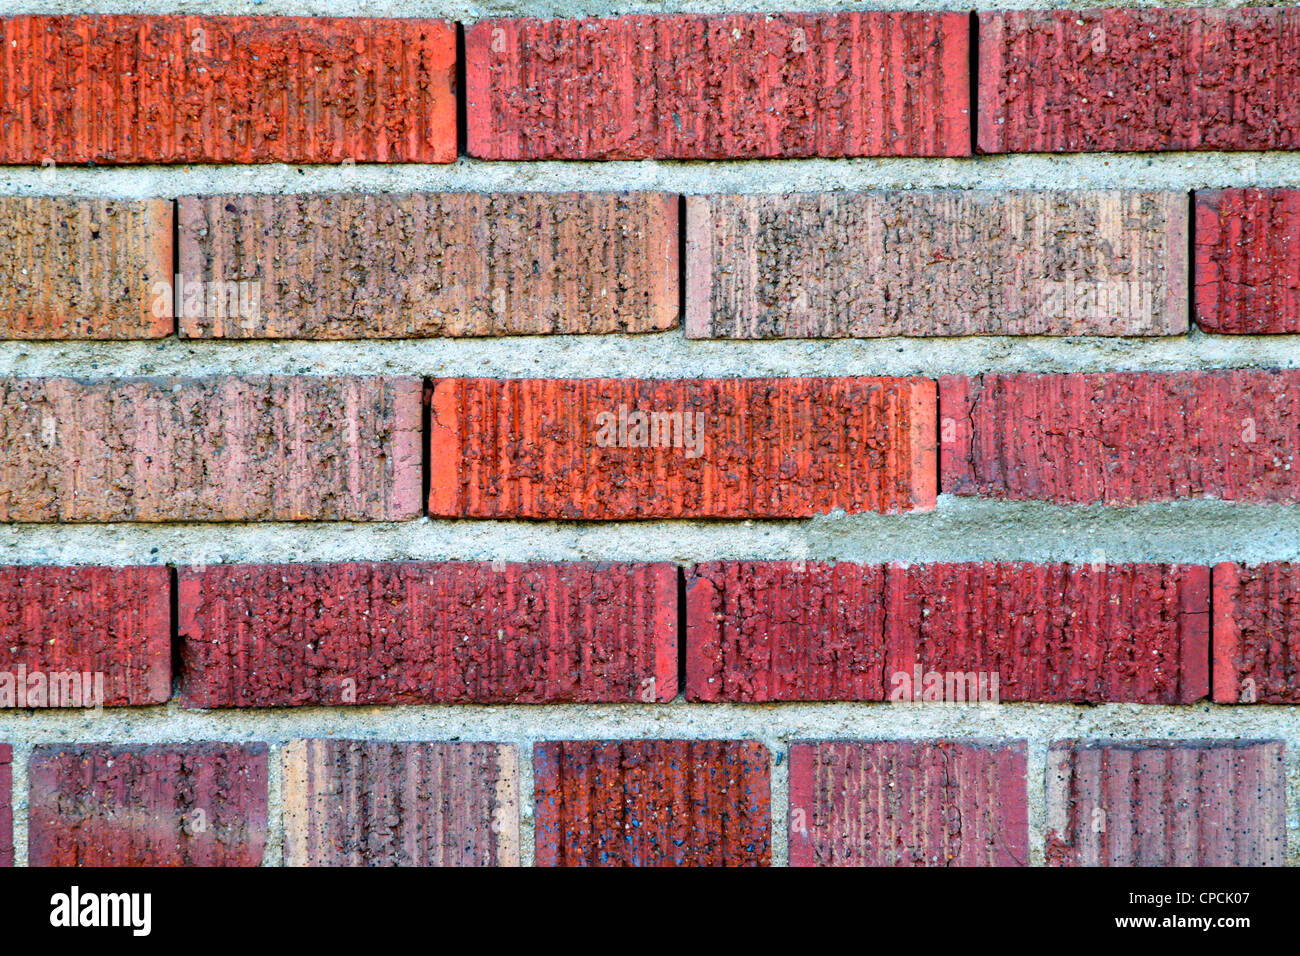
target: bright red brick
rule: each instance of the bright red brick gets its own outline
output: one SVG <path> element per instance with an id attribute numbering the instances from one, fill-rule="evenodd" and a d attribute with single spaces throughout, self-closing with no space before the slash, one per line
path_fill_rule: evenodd
<path id="1" fill-rule="evenodd" d="M 899 378 L 744 379 L 719 380 L 538 380 L 448 379 L 435 382 L 432 397 L 429 512 L 434 516 L 600 520 L 695 517 L 802 517 L 836 510 L 898 513 L 934 507 L 934 382 Z"/>
<path id="2" fill-rule="evenodd" d="M 1077 374 L 989 374 L 972 377 L 947 376 L 940 379 L 940 487 L 946 493 L 1008 499 L 1117 505 L 1202 498 L 1261 503 L 1300 502 L 1300 452 L 1295 437 L 1300 421 L 1300 370 L 1214 370 L 1178 372 L 1124 372 Z"/>
<path id="3" fill-rule="evenodd" d="M 844 13 L 631 16 L 613 19 L 486 20 L 466 28 L 468 151 L 487 159 L 705 159 L 827 156 L 969 156 L 969 19 L 964 13 L 878 12 Z"/>
<path id="4" fill-rule="evenodd" d="M 1285 861 L 1286 837 L 1284 745 L 1279 741 L 1224 740 L 1214 741 L 1175 740 L 1108 743 L 1065 741 L 1054 743 L 1048 753 L 1046 861 L 1050 866 L 1281 866 Z"/>
<path id="5" fill-rule="evenodd" d="M 640 740 L 636 741 L 568 741 L 539 743 L 534 746 L 534 773 L 536 864 L 542 866 L 762 866 L 770 864 L 769 753 L 761 743 L 736 741 Z"/>
<path id="6" fill-rule="evenodd" d="M 979 13 L 979 98 L 978 149 L 984 153 L 1182 150 L 1271 150 L 1300 148 L 1300 8 L 1272 9 L 1021 10 Z"/>
<path id="7" fill-rule="evenodd" d="M 1249 703 L 1300 704 L 1300 564 L 1277 562 L 1252 567 L 1229 563 L 1216 564 L 1213 574 L 1213 598 L 1214 700 L 1221 703 Z"/>
<path id="8" fill-rule="evenodd" d="M 0 566 L 0 707 L 113 706 L 158 704 L 169 700 L 171 688 L 171 581 L 168 567 L 74 567 Z M 21 683 L 25 705 L 14 698 Z M 28 680 L 17 680 L 21 667 Z M 40 674 L 39 687 L 30 680 Z"/>
<path id="9" fill-rule="evenodd" d="M 12 749 L 10 745 L 0 743 L 0 867 L 12 867 L 14 863 L 12 796 Z"/>
<path id="10" fill-rule="evenodd" d="M 21 16 L 0 19 L 0 86 L 11 92 L 0 100 L 0 163 L 232 163 L 451 162 L 457 157 L 454 26 L 440 20 L 402 19 L 147 15 Z"/>
<path id="11" fill-rule="evenodd" d="M 202 708 L 324 704 L 643 702 L 670 701 L 677 693 L 677 568 L 670 564 L 535 563 L 499 565 L 471 562 L 417 563 L 385 563 L 209 566 L 179 570 L 179 633 L 182 643 L 182 704 Z"/>
<path id="12" fill-rule="evenodd" d="M 1231 189 L 1199 191 L 1195 195 L 1195 298 L 1197 325 L 1209 332 L 1258 334 L 1300 332 L 1300 189 Z"/>
<path id="13" fill-rule="evenodd" d="M 32 866 L 253 866 L 260 865 L 267 837 L 267 748 L 265 744 L 199 743 L 115 746 L 104 744 L 37 746 L 30 761 L 29 860 Z"/>

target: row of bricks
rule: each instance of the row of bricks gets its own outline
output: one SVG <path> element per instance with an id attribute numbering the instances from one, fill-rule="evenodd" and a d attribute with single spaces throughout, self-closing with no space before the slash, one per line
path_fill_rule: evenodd
<path id="1" fill-rule="evenodd" d="M 407 520 L 422 515 L 422 480 L 428 480 L 427 514 L 455 518 L 602 520 L 686 518 L 793 518 L 842 511 L 895 513 L 932 510 L 938 492 L 1001 499 L 1120 505 L 1205 498 L 1258 503 L 1300 503 L 1300 370 L 1213 370 L 1176 372 L 1032 373 L 923 378 L 543 379 L 437 379 L 427 386 L 418 378 L 261 375 L 179 379 L 0 379 L 0 522 Z"/>
<path id="2" fill-rule="evenodd" d="M 0 707 L 157 705 L 171 698 L 174 642 L 182 706 L 198 708 L 433 703 L 663 702 L 677 697 L 680 667 L 690 701 L 1092 702 L 1191 703 L 1212 695 L 1217 703 L 1300 703 L 1300 563 L 1200 566 L 1144 564 L 1101 566 L 999 562 L 921 565 L 739 561 L 679 567 L 671 564 L 419 562 L 180 567 L 174 592 L 168 567 L 0 567 Z"/>
<path id="3" fill-rule="evenodd" d="M 487 20 L 465 28 L 467 152 L 497 160 L 895 156 L 967 156 L 979 152 L 1300 148 L 1300 10 L 1286 9 L 1029 11 L 981 12 L 977 25 L 964 13 L 893 12 L 635 16 L 611 19 Z M 155 16 L 23 16 L 0 21 L 0 163 L 357 162 L 452 162 L 457 156 L 456 26 L 432 19 Z"/>
<path id="4" fill-rule="evenodd" d="M 218 195 L 167 200 L 0 198 L 0 337 L 27 339 L 250 338 L 349 339 L 659 331 L 678 325 L 684 276 L 686 335 L 695 338 L 859 337 L 893 335 L 1175 335 L 1189 330 L 1189 287 L 1195 288 L 1192 312 L 1202 330 L 1227 333 L 1300 333 L 1300 189 L 1249 189 L 1197 191 L 1190 212 L 1187 194 L 1170 191 L 925 191 L 693 196 L 685 198 L 685 256 L 679 248 L 681 200 L 663 193 Z M 1194 221 L 1194 256 L 1189 263 L 1189 215 Z"/>
<path id="5" fill-rule="evenodd" d="M 1024 866 L 1030 861 L 1026 743 L 1020 740 L 795 741 L 789 745 L 789 861 L 791 865 L 926 866 Z M 1055 742 L 1048 751 L 1044 856 L 1048 865 L 1283 865 L 1286 852 L 1284 745 L 1279 741 Z M 767 865 L 771 855 L 770 756 L 765 745 L 744 741 L 550 741 L 533 746 L 535 858 L 539 866 L 621 865 Z M 287 865 L 519 865 L 519 756 L 513 744 L 295 740 L 282 749 L 283 862 Z M 197 743 L 153 746 L 65 745 L 35 747 L 29 763 L 28 853 L 30 866 L 259 865 L 266 851 L 268 752 L 266 744 Z M 9 804 L 9 748 L 0 745 L 0 804 Z M 0 818 L 0 864 L 13 863 L 6 816 Z"/>

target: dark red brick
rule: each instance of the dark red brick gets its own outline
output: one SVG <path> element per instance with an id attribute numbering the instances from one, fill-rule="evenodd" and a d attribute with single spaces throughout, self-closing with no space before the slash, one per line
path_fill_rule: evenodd
<path id="1" fill-rule="evenodd" d="M 12 749 L 10 745 L 0 743 L 0 867 L 12 867 L 14 863 L 12 793 Z"/>
<path id="2" fill-rule="evenodd" d="M 1213 599 L 1214 699 L 1221 703 L 1249 703 L 1300 704 L 1300 564 L 1277 562 L 1256 566 L 1222 563 L 1213 568 Z"/>
<path id="3" fill-rule="evenodd" d="M 1257 334 L 1300 332 L 1300 189 L 1252 189 L 1201 190 L 1195 193 L 1195 303 L 1197 324 L 1208 332 Z"/>

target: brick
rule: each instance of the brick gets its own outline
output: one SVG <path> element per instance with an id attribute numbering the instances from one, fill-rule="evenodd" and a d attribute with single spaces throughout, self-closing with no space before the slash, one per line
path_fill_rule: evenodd
<path id="1" fill-rule="evenodd" d="M 165 200 L 85 199 L 65 197 L 0 197 L 0 339 L 153 339 L 171 335 L 174 323 L 166 306 L 172 269 L 172 202 Z"/>
<path id="2" fill-rule="evenodd" d="M 1058 866 L 1279 866 L 1284 864 L 1286 845 L 1284 745 L 1279 741 L 1224 740 L 1216 741 L 1177 740 L 1118 743 L 1064 741 L 1053 743 L 1048 752 L 1046 863 Z"/>
<path id="3" fill-rule="evenodd" d="M 1300 332 L 1300 189 L 1228 189 L 1195 192 L 1195 296 L 1197 324 L 1207 332 L 1255 334 Z"/>
<path id="4" fill-rule="evenodd" d="M 516 746 L 485 743 L 409 743 L 316 739 L 291 741 L 283 750 L 284 863 L 288 866 L 519 866 L 519 831 L 518 753 Z"/>
<path id="5" fill-rule="evenodd" d="M 420 514 L 421 476 L 421 383 L 419 379 L 294 376 L 247 376 L 194 379 L 109 379 L 91 382 L 61 378 L 0 380 L 0 445 L 13 450 L 0 467 L 0 521 L 53 522 L 260 520 L 402 520 Z"/>
<path id="6" fill-rule="evenodd" d="M 770 864 L 770 816 L 769 755 L 762 743 L 739 741 L 640 740 L 636 741 L 566 741 L 539 743 L 534 746 L 536 864 L 542 866 L 765 866 Z"/>
<path id="7" fill-rule="evenodd" d="M 165 703 L 171 692 L 171 581 L 168 567 L 74 567 L 0 566 L 0 707 L 132 706 Z M 23 702 L 16 700 L 21 686 Z"/>
<path id="8" fill-rule="evenodd" d="M 349 339 L 559 333 L 649 332 L 674 327 L 678 319 L 678 197 L 662 193 L 261 195 L 189 197 L 179 200 L 180 271 L 189 281 L 254 283 L 259 307 L 250 315 L 221 315 L 217 309 L 181 319 L 183 337 Z"/>
<path id="9" fill-rule="evenodd" d="M 1217 370 L 1162 373 L 1124 372 L 1086 374 L 998 374 L 940 378 L 940 487 L 946 493 L 1018 500 L 1045 500 L 1060 504 L 1101 503 L 1116 505 L 1204 498 L 1261 503 L 1300 502 L 1300 464 L 1294 435 L 1300 423 L 1300 372 L 1292 370 Z"/>
<path id="10" fill-rule="evenodd" d="M 262 744 L 197 743 L 117 746 L 102 744 L 36 746 L 30 762 L 29 859 L 32 866 L 255 866 L 261 863 L 267 837 L 267 746 Z"/>
<path id="11" fill-rule="evenodd" d="M 789 865 L 793 866 L 1027 866 L 1029 854 L 1025 741 L 979 742 L 930 741 L 843 741 L 793 742 L 790 747 Z"/>
<path id="12" fill-rule="evenodd" d="M 1271 150 L 1300 148 L 1300 8 L 1274 9 L 1021 10 L 979 13 L 978 150 L 984 153 L 1189 150 Z"/>
<path id="13" fill-rule="evenodd" d="M 432 393 L 429 513 L 436 516 L 600 520 L 695 517 L 800 517 L 842 509 L 847 512 L 930 510 L 934 505 L 934 383 L 928 380 L 895 378 L 753 379 L 717 380 L 534 380 L 448 379 L 435 381 Z"/>
<path id="14" fill-rule="evenodd" d="M 968 16 L 958 13 L 868 12 L 836 14 L 647 15 L 611 19 L 485 20 L 466 28 L 468 152 L 484 159 L 697 159 L 870 156 L 965 156 L 971 154 Z"/>
<path id="15" fill-rule="evenodd" d="M 1213 670 L 1214 700 L 1220 703 L 1252 703 L 1295 704 L 1300 702 L 1300 564 L 1276 562 L 1255 566 L 1227 563 L 1216 564 L 1213 574 Z"/>
<path id="16" fill-rule="evenodd" d="M 862 337 L 896 335 L 1044 334 L 1165 335 L 1187 332 L 1187 249 L 1188 203 L 1186 194 L 1166 191 L 934 191 L 691 196 L 687 198 L 687 335 L 696 338 Z"/>
<path id="17" fill-rule="evenodd" d="M 1144 564 L 1099 567 L 1001 562 L 907 565 L 830 564 L 776 561 L 735 561 L 698 564 L 687 572 L 686 694 L 691 701 L 982 701 L 1188 703 L 1209 695 L 1209 568 Z M 941 688 L 939 699 L 926 693 Z"/>
<path id="18" fill-rule="evenodd" d="M 677 693 L 677 568 L 670 564 L 530 563 L 498 566 L 478 562 L 245 565 L 180 568 L 178 606 L 182 661 L 181 703 L 200 708 L 327 704 L 634 702 L 670 701 Z"/>
<path id="19" fill-rule="evenodd" d="M 12 795 L 12 749 L 10 745 L 0 743 L 0 867 L 14 867 Z"/>
<path id="20" fill-rule="evenodd" d="M 435 19 L 401 19 L 147 15 L 21 16 L 0 19 L 0 86 L 16 93 L 0 101 L 0 164 L 45 164 L 230 163 L 453 162 L 457 154 L 454 26 Z"/>

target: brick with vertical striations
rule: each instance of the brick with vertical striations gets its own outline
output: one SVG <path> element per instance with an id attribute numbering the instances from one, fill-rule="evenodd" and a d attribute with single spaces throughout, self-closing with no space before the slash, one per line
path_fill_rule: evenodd
<path id="1" fill-rule="evenodd" d="M 1300 704 L 1300 563 L 1276 562 L 1255 566 L 1227 563 L 1216 564 L 1213 573 L 1213 666 L 1214 700 L 1220 703 L 1249 703 Z"/>
<path id="2" fill-rule="evenodd" d="M 1207 332 L 1252 334 L 1300 332 L 1300 189 L 1251 189 L 1199 190 L 1195 193 L 1195 296 L 1197 324 Z"/>

